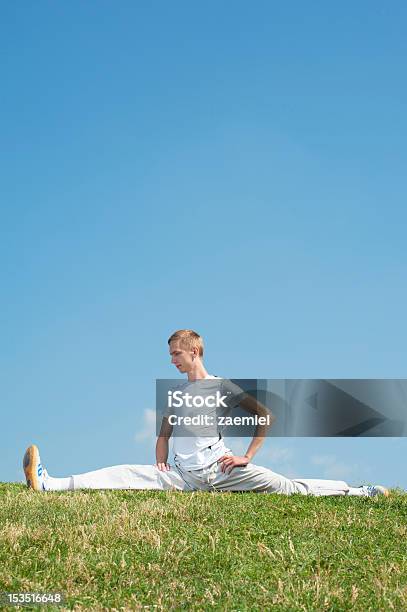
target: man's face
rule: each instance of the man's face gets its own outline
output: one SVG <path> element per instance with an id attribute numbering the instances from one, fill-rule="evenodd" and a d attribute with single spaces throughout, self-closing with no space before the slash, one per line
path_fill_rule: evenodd
<path id="1" fill-rule="evenodd" d="M 170 343 L 169 347 L 169 351 L 171 356 L 171 361 L 177 368 L 179 372 L 184 373 L 188 373 L 191 369 L 193 364 L 194 350 L 186 350 L 182 348 L 179 340 L 175 340 Z"/>

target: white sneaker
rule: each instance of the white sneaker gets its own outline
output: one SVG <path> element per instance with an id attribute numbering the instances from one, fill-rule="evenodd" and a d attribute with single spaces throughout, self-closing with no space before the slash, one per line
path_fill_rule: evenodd
<path id="1" fill-rule="evenodd" d="M 388 489 L 383 486 L 379 485 L 365 485 L 360 487 L 364 492 L 366 496 L 371 497 L 379 496 L 384 495 L 382 496 L 389 497 L 389 493 Z"/>
<path id="2" fill-rule="evenodd" d="M 41 462 L 39 451 L 36 445 L 31 445 L 26 451 L 23 460 L 23 466 L 27 484 L 28 487 L 38 491 L 46 491 L 46 481 L 48 477 L 47 471 Z"/>

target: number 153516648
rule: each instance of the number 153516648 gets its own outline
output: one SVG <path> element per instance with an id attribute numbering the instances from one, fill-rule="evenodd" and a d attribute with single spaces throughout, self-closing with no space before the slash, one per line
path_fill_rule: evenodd
<path id="1" fill-rule="evenodd" d="M 64 602 L 64 597 L 61 593 L 55 592 L 44 593 L 36 592 L 4 592 L 0 594 L 0 605 L 17 605 L 21 606 L 34 604 L 39 605 L 62 605 Z"/>

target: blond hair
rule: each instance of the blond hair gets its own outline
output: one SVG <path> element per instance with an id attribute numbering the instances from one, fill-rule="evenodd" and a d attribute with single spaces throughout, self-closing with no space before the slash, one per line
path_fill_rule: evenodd
<path id="1" fill-rule="evenodd" d="M 190 350 L 194 348 L 198 349 L 200 358 L 203 356 L 204 348 L 203 340 L 201 336 L 196 332 L 192 330 L 187 329 L 183 329 L 177 331 L 172 334 L 168 340 L 169 345 L 172 341 L 179 340 L 182 347 L 186 350 Z"/>

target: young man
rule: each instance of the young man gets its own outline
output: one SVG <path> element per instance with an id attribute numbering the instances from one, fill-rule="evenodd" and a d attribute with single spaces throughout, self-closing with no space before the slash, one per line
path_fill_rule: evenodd
<path id="1" fill-rule="evenodd" d="M 237 457 L 226 447 L 221 433 L 215 429 L 204 435 L 190 435 L 182 431 L 182 426 L 176 425 L 178 435 L 174 436 L 174 467 L 168 463 L 169 441 L 174 429 L 168 410 L 162 418 L 161 430 L 156 443 L 156 465 L 119 465 L 65 478 L 51 478 L 42 464 L 38 449 L 35 445 L 30 446 L 24 455 L 23 464 L 28 487 L 40 491 L 90 489 L 138 489 L 191 491 L 195 490 L 216 491 L 249 491 L 284 494 L 298 493 L 318 496 L 337 495 L 370 496 L 383 495 L 388 496 L 388 490 L 380 485 L 353 487 L 342 481 L 310 479 L 289 479 L 266 468 L 254 465 L 250 462 L 263 443 L 267 428 L 265 424 L 259 424 L 245 454 Z M 237 403 L 252 415 L 266 417 L 271 414 L 262 404 L 232 383 L 208 374 L 203 362 L 204 345 L 201 336 L 193 330 L 180 330 L 171 335 L 168 341 L 171 361 L 180 373 L 187 374 L 187 381 L 180 387 L 185 394 L 198 386 L 202 398 L 201 402 L 212 406 L 208 400 L 208 393 L 220 385 L 225 395 L 221 397 L 234 396 L 230 408 Z M 208 408 L 207 417 L 213 416 L 214 410 Z"/>

